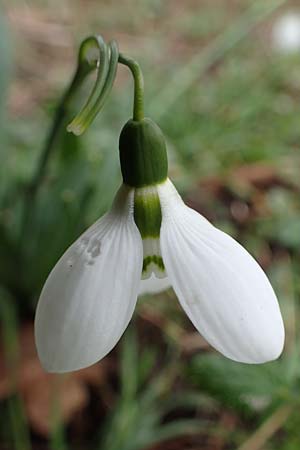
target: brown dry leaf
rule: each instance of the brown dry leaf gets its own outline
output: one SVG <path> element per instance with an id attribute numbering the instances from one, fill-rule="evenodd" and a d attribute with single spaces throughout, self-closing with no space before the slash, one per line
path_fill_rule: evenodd
<path id="1" fill-rule="evenodd" d="M 235 415 L 227 411 L 222 411 L 219 419 L 219 423 L 220 427 L 228 432 L 233 432 L 237 426 L 237 419 Z M 211 449 L 209 448 L 216 450 L 222 450 L 226 448 L 226 444 L 227 444 L 223 434 L 221 433 L 214 433 L 216 434 L 211 434 L 208 438 L 208 448 Z"/>
<path id="2" fill-rule="evenodd" d="M 190 328 L 186 329 L 182 324 L 178 323 L 172 319 L 169 319 L 165 312 L 153 307 L 150 303 L 144 303 L 138 310 L 140 317 L 148 323 L 158 328 L 166 335 L 175 341 L 184 354 L 190 354 L 201 350 L 210 348 L 209 344 L 205 340 L 197 331 L 190 331 Z"/>
<path id="3" fill-rule="evenodd" d="M 147 450 L 215 450 L 215 447 L 209 446 L 211 445 L 206 445 L 203 436 L 195 437 L 196 436 L 190 437 L 186 437 L 182 436 L 184 437 L 179 437 L 175 440 L 163 441 L 148 448 Z"/>
<path id="4" fill-rule="evenodd" d="M 48 46 L 69 47 L 72 45 L 72 41 L 69 28 L 69 18 L 65 17 L 57 16 L 54 18 L 49 17 L 49 11 L 35 7 L 29 8 L 27 6 L 23 8 L 19 6 L 16 8 L 11 6 L 6 8 L 6 13 L 13 27 L 22 33 L 22 35 L 26 37 L 26 40 L 30 40 L 38 43 L 42 43 Z"/>
<path id="5" fill-rule="evenodd" d="M 63 376 L 46 374 L 34 383 L 27 385 L 23 392 L 23 396 L 28 419 L 31 425 L 36 432 L 44 436 L 48 436 L 52 427 L 55 427 L 60 420 L 67 424 L 70 421 L 74 413 L 78 412 L 88 404 L 88 393 L 85 385 L 71 376 Z"/>
<path id="6" fill-rule="evenodd" d="M 274 184 L 280 183 L 280 178 L 277 172 L 275 167 L 269 165 L 258 163 L 254 164 L 244 165 L 236 169 L 231 173 L 229 175 L 229 179 L 232 179 L 232 183 L 233 182 L 251 185 L 257 188 L 265 189 L 269 187 Z"/>
<path id="7" fill-rule="evenodd" d="M 57 88 L 61 91 L 71 76 L 76 60 L 74 52 L 71 28 L 72 21 L 67 12 L 58 14 L 52 17 L 47 9 L 33 5 L 15 5 L 10 2 L 5 9 L 6 15 L 15 38 L 14 52 L 17 65 L 10 88 L 8 103 L 9 113 L 14 117 L 22 117 L 33 114 L 40 114 L 40 107 L 52 94 L 56 95 Z"/>
<path id="8" fill-rule="evenodd" d="M 186 354 L 190 354 L 200 350 L 207 349 L 211 348 L 207 341 L 197 332 L 190 332 L 192 333 L 187 333 L 182 336 L 181 341 L 181 345 L 182 351 Z"/>
<path id="9" fill-rule="evenodd" d="M 198 185 L 196 189 L 189 193 L 187 197 L 185 197 L 185 201 L 187 205 L 202 214 L 210 220 L 215 220 L 214 214 L 211 209 L 211 203 L 216 199 L 223 198 L 224 194 L 224 188 L 225 186 L 223 180 L 219 177 L 214 176 L 210 176 L 202 179 Z"/>
<path id="10" fill-rule="evenodd" d="M 104 365 L 95 365 L 64 376 L 60 376 L 46 373 L 41 366 L 36 352 L 33 329 L 33 324 L 30 322 L 22 326 L 19 333 L 19 353 L 18 362 L 14 369 L 9 369 L 5 361 L 5 352 L 2 344 L 0 347 L 0 398 L 5 398 L 18 391 L 24 399 L 25 408 L 28 414 L 29 422 L 37 433 L 48 436 L 51 426 L 54 426 L 55 418 L 54 410 L 56 405 L 57 413 L 63 422 L 66 423 L 70 421 L 75 413 L 85 407 L 88 401 L 88 392 L 87 385 L 100 386 L 104 381 Z"/>

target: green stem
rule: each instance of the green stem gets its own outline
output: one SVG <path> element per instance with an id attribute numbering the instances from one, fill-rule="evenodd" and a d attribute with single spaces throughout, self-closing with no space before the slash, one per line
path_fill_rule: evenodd
<path id="1" fill-rule="evenodd" d="M 65 121 L 70 104 L 85 78 L 91 71 L 97 67 L 97 59 L 90 54 L 91 44 L 89 38 L 82 42 L 79 51 L 77 69 L 56 110 L 53 122 L 44 144 L 38 164 L 27 189 L 26 188 L 25 194 L 22 220 L 20 230 L 20 241 L 21 243 L 26 230 L 34 207 L 36 195 L 44 175 L 51 156 L 55 148 L 54 145 Z"/>
<path id="2" fill-rule="evenodd" d="M 86 67 L 79 65 L 70 84 L 62 98 L 56 110 L 55 116 L 44 145 L 36 168 L 28 187 L 25 191 L 24 201 L 20 231 L 20 242 L 21 244 L 26 231 L 35 206 L 36 195 L 47 168 L 51 156 L 55 148 L 54 145 L 65 121 L 68 108 L 71 101 L 86 75 Z"/>
<path id="3" fill-rule="evenodd" d="M 18 338 L 18 320 L 11 296 L 5 291 L 1 289 L 0 316 L 0 322 L 2 327 L 3 337 L 4 361 L 8 371 L 9 379 L 12 393 L 8 401 L 8 413 L 9 423 L 11 427 L 13 444 L 15 450 L 32 450 L 30 439 L 29 429 L 25 415 L 23 402 L 18 391 L 19 385 L 19 380 L 20 348 Z"/>
<path id="4" fill-rule="evenodd" d="M 46 169 L 49 160 L 52 153 L 54 149 L 54 144 L 64 121 L 65 121 L 66 116 L 69 105 L 74 96 L 84 79 L 86 75 L 84 70 L 79 66 L 70 84 L 62 98 L 60 103 L 57 108 L 53 122 L 45 142 L 37 167 L 34 175 L 33 175 L 29 190 L 31 199 L 34 197 L 42 179 Z"/>
<path id="5" fill-rule="evenodd" d="M 64 379 L 64 375 L 56 375 L 53 379 L 51 385 L 51 400 L 50 409 L 51 429 L 49 438 L 50 442 L 50 450 L 67 450 L 68 446 L 66 441 L 64 424 L 62 416 L 62 409 L 59 394 L 62 388 L 62 384 Z"/>
<path id="6" fill-rule="evenodd" d="M 134 79 L 134 97 L 133 120 L 138 122 L 144 118 L 144 80 L 142 72 L 140 67 L 138 63 L 134 60 L 130 58 L 126 57 L 122 54 L 119 54 L 119 63 L 120 63 L 126 66 L 130 69 Z"/>
<path id="7" fill-rule="evenodd" d="M 244 444 L 240 446 L 238 450 L 260 450 L 264 448 L 266 443 L 284 424 L 293 411 L 293 406 L 290 404 L 285 404 L 277 408 L 274 413 L 264 422 Z"/>

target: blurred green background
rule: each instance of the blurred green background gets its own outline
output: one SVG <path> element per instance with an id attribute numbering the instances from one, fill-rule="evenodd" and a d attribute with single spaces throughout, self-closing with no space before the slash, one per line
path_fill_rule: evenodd
<path id="1" fill-rule="evenodd" d="M 296 15 L 300 13 L 298 1 L 270 0 L 149 0 L 116 2 L 100 0 L 2 0 L 0 12 L 0 307 L 1 332 L 0 355 L 0 449 L 33 450 L 41 449 L 146 450 L 298 450 L 300 446 L 300 364 L 298 327 L 300 284 L 300 44 L 289 51 L 278 45 L 278 21 L 288 13 Z M 249 366 L 231 362 L 212 350 L 189 323 L 171 290 L 159 295 L 141 298 L 133 321 L 118 345 L 103 361 L 90 368 L 62 377 L 47 374 L 41 369 L 34 347 L 32 327 L 35 306 L 42 286 L 53 264 L 73 240 L 108 208 L 121 179 L 118 157 L 118 137 L 122 126 L 131 115 L 133 85 L 126 68 L 120 66 L 116 83 L 106 107 L 83 137 L 76 138 L 61 128 L 44 173 L 39 177 L 39 165 L 57 105 L 74 72 L 79 43 L 93 32 L 118 41 L 121 51 L 137 59 L 143 69 L 146 85 L 146 113 L 162 127 L 167 139 L 171 177 L 188 204 L 240 241 L 259 261 L 270 277 L 280 300 L 287 333 L 285 351 L 279 361 L 261 366 Z M 65 123 L 76 115 L 92 85 L 87 83 L 67 112 Z"/>

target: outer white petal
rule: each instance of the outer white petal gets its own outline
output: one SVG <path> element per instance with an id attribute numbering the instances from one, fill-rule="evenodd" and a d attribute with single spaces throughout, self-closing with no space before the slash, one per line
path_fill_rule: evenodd
<path id="1" fill-rule="evenodd" d="M 226 356 L 234 360 L 247 363 L 262 363 L 277 358 L 282 351 L 284 340 L 284 328 L 276 296 L 265 274 L 257 263 L 244 248 L 233 239 L 213 226 L 199 214 L 185 206 L 171 182 L 167 182 L 159 186 L 159 194 L 162 207 L 161 247 L 162 255 L 168 276 L 177 295 L 184 309 L 192 322 L 210 344 Z"/>
<path id="2" fill-rule="evenodd" d="M 171 287 L 169 279 L 167 277 L 163 278 L 157 278 L 152 272 L 152 275 L 147 279 L 142 279 L 140 283 L 139 294 L 139 295 L 150 294 L 156 294 L 162 292 L 166 290 Z"/>
<path id="3" fill-rule="evenodd" d="M 112 210 L 93 225 L 65 252 L 48 277 L 41 294 L 37 309 L 35 323 L 35 332 L 38 354 L 45 369 L 51 372 L 64 372 L 79 369 L 92 364 L 105 356 L 115 345 L 123 333 L 133 313 L 137 298 L 141 274 L 143 254 L 141 237 L 133 219 L 133 191 L 122 185 L 116 198 Z"/>

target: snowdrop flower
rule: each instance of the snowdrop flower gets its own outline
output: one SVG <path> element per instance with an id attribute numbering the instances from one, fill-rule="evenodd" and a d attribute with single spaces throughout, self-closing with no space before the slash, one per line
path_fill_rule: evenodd
<path id="1" fill-rule="evenodd" d="M 300 50 L 300 13 L 289 12 L 278 19 L 274 24 L 272 32 L 273 44 L 275 48 L 285 53 L 289 53 L 296 52 Z"/>
<path id="2" fill-rule="evenodd" d="M 195 327 L 214 348 L 230 359 L 245 363 L 263 363 L 277 358 L 282 351 L 284 340 L 284 328 L 276 296 L 265 274 L 258 264 L 242 246 L 228 235 L 216 228 L 202 216 L 185 205 L 174 186 L 167 176 L 167 158 L 164 138 L 158 126 L 149 119 L 131 120 L 123 128 L 120 138 L 120 157 L 123 181 L 110 211 L 89 228 L 63 255 L 51 272 L 42 291 L 36 313 L 35 330 L 38 353 L 44 367 L 47 371 L 62 372 L 83 368 L 100 360 L 114 347 L 124 332 L 133 314 L 139 292 L 156 292 L 172 286 L 182 307 Z"/>

